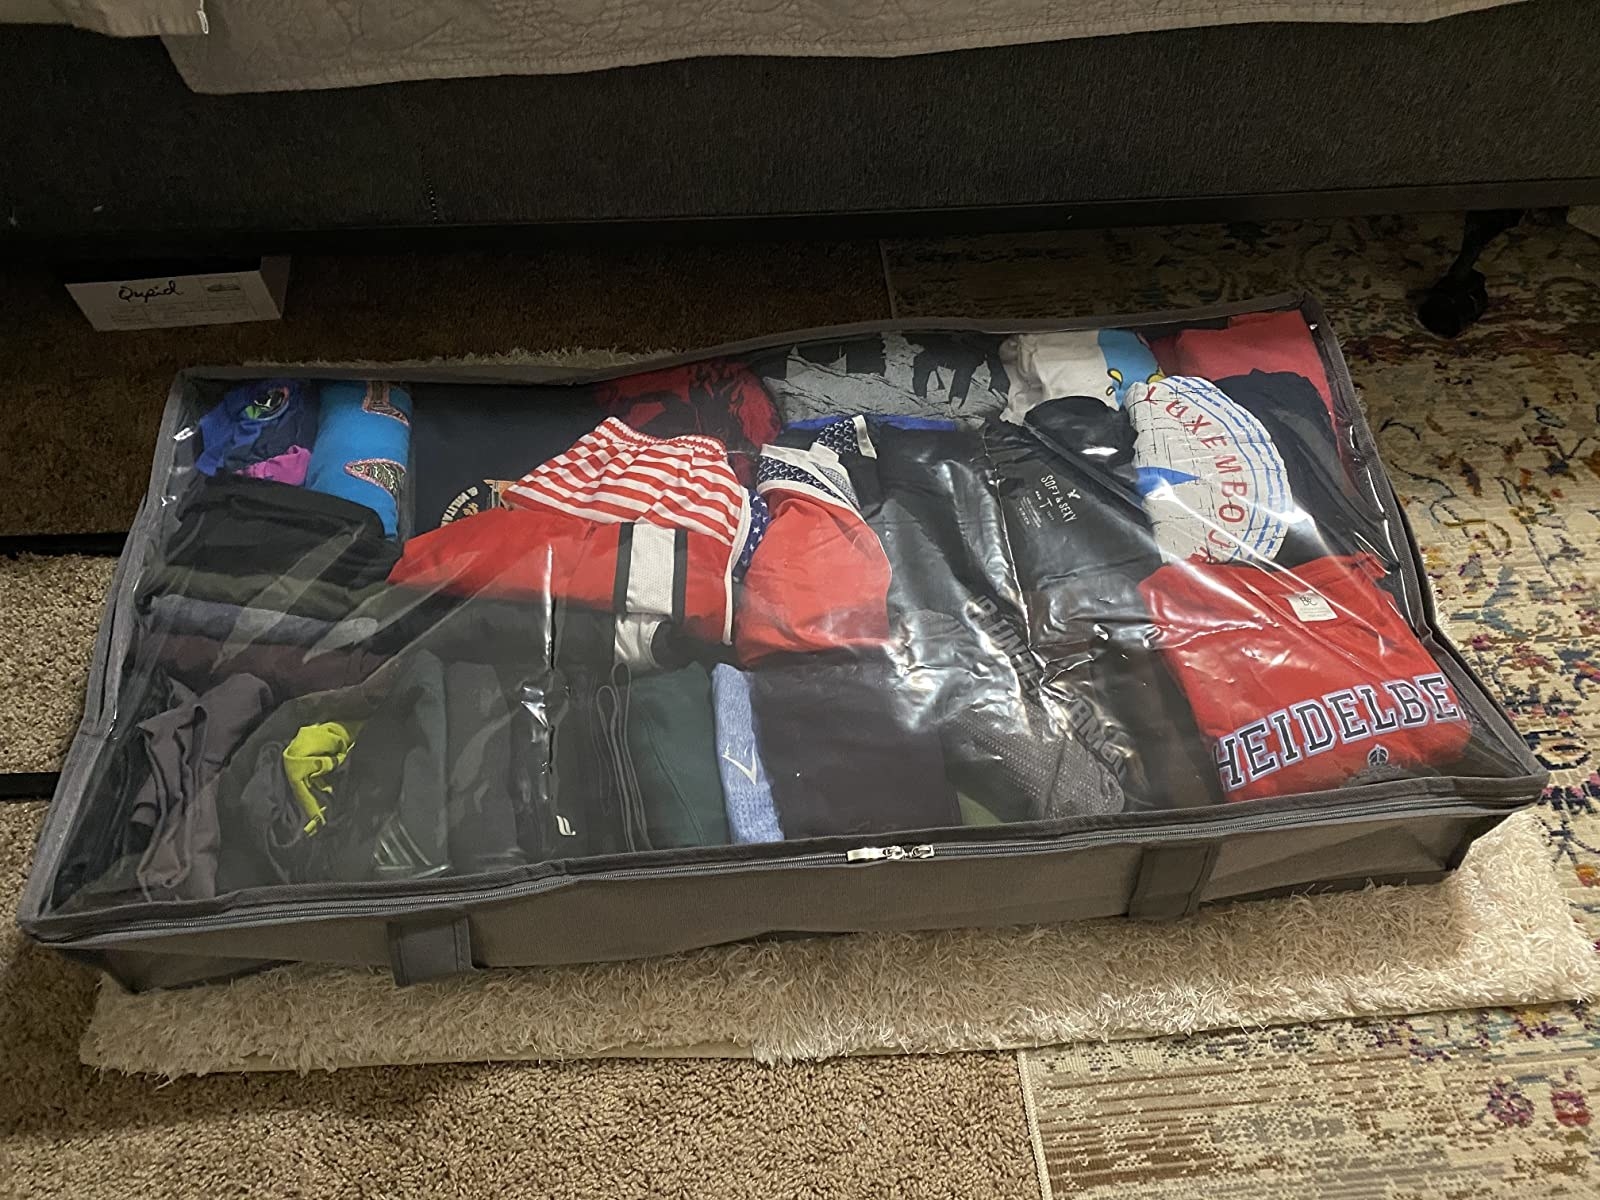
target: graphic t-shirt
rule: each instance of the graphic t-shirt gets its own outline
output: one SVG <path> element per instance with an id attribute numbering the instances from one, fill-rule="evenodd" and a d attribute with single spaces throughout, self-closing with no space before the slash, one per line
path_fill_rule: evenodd
<path id="1" fill-rule="evenodd" d="M 1002 410 L 1010 383 L 999 353 L 1001 338 L 993 335 L 890 332 L 826 343 L 811 343 L 752 358 L 751 366 L 763 379 L 779 407 L 785 425 L 812 419 L 854 414 L 981 420 Z"/>
<path id="2" fill-rule="evenodd" d="M 1126 409 L 1135 432 L 1134 461 L 1136 479 L 1157 545 L 1168 562 L 1198 557 L 1214 562 L 1268 563 L 1275 558 L 1293 529 L 1314 528 L 1311 516 L 1296 504 L 1283 454 L 1261 421 L 1206 379 L 1176 376 L 1131 388 Z"/>
<path id="3" fill-rule="evenodd" d="M 1165 565 L 1140 586 L 1158 632 L 1157 644 L 1182 686 L 1202 733 L 1211 742 L 1226 799 L 1241 800 L 1305 792 L 1443 767 L 1463 752 L 1471 735 L 1469 719 L 1453 685 L 1377 582 L 1385 573 L 1374 557 L 1361 555 L 1319 560 L 1291 570 L 1192 561 Z"/>

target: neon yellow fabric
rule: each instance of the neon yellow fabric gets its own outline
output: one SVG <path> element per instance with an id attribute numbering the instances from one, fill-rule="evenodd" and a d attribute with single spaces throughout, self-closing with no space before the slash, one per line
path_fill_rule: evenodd
<path id="1" fill-rule="evenodd" d="M 314 834 L 326 821 L 326 804 L 332 797 L 330 775 L 348 754 L 361 727 L 361 722 L 327 722 L 302 727 L 282 752 L 284 770 L 292 792 L 308 819 L 304 829 L 307 834 Z"/>

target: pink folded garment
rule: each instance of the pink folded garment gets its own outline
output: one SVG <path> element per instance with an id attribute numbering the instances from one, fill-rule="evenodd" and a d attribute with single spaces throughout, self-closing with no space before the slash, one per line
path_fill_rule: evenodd
<path id="1" fill-rule="evenodd" d="M 249 477 L 295 485 L 302 485 L 306 478 L 311 457 L 310 449 L 294 445 L 283 454 L 254 463 L 240 470 L 238 474 Z"/>

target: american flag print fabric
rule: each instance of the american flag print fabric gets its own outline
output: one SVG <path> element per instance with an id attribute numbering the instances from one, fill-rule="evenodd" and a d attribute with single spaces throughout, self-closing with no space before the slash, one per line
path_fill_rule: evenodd
<path id="1" fill-rule="evenodd" d="M 505 503 L 518 507 L 545 506 L 602 523 L 642 523 L 701 533 L 735 549 L 741 545 L 750 522 L 749 497 L 731 469 L 724 446 L 714 438 L 692 435 L 661 439 L 637 431 L 615 418 L 609 418 L 567 450 L 505 489 Z"/>

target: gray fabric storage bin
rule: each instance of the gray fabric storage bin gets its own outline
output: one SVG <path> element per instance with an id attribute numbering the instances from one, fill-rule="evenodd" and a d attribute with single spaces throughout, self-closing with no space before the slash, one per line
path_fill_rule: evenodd
<path id="1" fill-rule="evenodd" d="M 138 988 L 178 985 L 294 960 L 391 966 L 402 983 L 473 969 L 630 958 L 767 935 L 1015 924 L 1113 916 L 1169 920 L 1211 903 L 1297 891 L 1434 880 L 1457 865 L 1472 840 L 1539 795 L 1545 774 L 1438 626 L 1416 545 L 1382 469 L 1331 331 L 1314 301 L 1298 296 L 1150 317 L 1019 323 L 921 322 L 809 331 L 603 372 L 508 366 L 314 370 L 318 472 L 341 381 L 368 381 L 351 412 L 405 426 L 408 458 L 350 457 L 328 487 L 353 495 L 375 480 L 394 501 L 392 536 L 359 513 L 354 532 L 289 546 L 291 569 L 251 595 L 307 609 L 293 571 L 308 561 L 350 610 L 275 629 L 259 607 L 185 685 L 166 596 L 193 597 L 256 553 L 250 544 L 195 541 L 195 531 L 273 530 L 273 505 L 336 525 L 354 510 L 314 488 L 241 485 L 201 470 L 200 415 L 254 371 L 185 371 L 170 393 L 146 502 L 129 538 L 100 630 L 85 708 L 18 913 L 25 932 Z M 804 834 L 737 845 L 732 802 L 704 793 L 707 775 L 665 760 L 723 718 L 671 699 L 648 709 L 643 679 L 704 670 L 736 663 L 755 689 L 754 726 L 777 822 Z M 241 655 L 288 643 L 296 671 L 315 658 L 318 687 L 268 681 L 263 712 L 210 764 L 193 746 L 225 735 L 215 714 L 173 724 Z M 311 816 L 279 743 L 328 717 L 349 721 L 350 750 L 307 784 L 327 807 Z M 521 478 L 452 482 L 513 443 L 537 400 L 559 452 Z M 1251 357 L 1260 313 L 1298 336 L 1258 348 L 1264 364 L 1282 369 L 1288 344 L 1303 369 L 1212 377 L 1164 368 Z M 862 698 L 859 718 L 891 740 L 850 750 L 851 728 L 789 730 Z M 1280 607 L 1240 628 L 1221 581 Z M 489 433 L 479 452 L 443 432 L 479 404 Z M 736 560 L 755 521 L 753 493 L 774 513 L 742 576 Z M 1215 628 L 1184 626 L 1192 595 L 1220 597 Z M 795 427 L 818 408 L 866 419 L 820 433 Z M 250 420 L 270 422 L 302 393 L 268 390 Z M 621 517 L 587 507 L 631 470 Z M 566 736 L 583 705 L 607 717 L 590 742 Z M 169 780 L 146 747 L 162 737 L 186 757 Z M 452 708 L 464 679 L 476 680 L 483 712 Z M 604 646 L 592 663 L 574 649 L 598 620 Z M 1273 646 L 1325 646 L 1326 669 Z M 793 684 L 838 679 L 820 703 Z M 186 791 L 205 776 L 216 818 Z M 940 766 L 921 793 L 908 782 L 928 760 Z M 897 423 L 908 416 L 954 422 L 931 432 Z M 628 640 L 647 615 L 648 651 Z M 708 512 L 725 502 L 731 539 Z M 966 479 L 927 501 L 934 480 Z"/>

